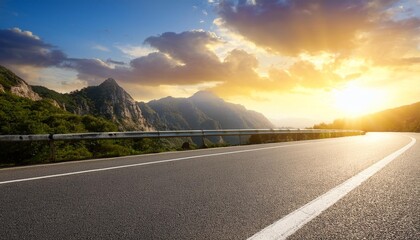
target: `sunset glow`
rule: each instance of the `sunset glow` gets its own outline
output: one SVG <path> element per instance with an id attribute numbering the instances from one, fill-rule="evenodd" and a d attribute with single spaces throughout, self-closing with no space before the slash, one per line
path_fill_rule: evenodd
<path id="1" fill-rule="evenodd" d="M 148 101 L 168 96 L 187 97 L 198 91 L 205 90 L 210 91 L 221 97 L 262 113 L 270 119 L 301 118 L 311 119 L 312 123 L 348 116 L 357 116 L 420 101 L 420 5 L 418 0 L 401 0 L 383 1 L 377 0 L 355 1 L 340 0 L 330 1 L 317 0 L 253 1 L 204 0 L 168 1 L 129 1 L 119 4 L 109 1 L 99 5 L 89 1 L 33 1 L 8 1 L 0 3 L 0 64 L 8 67 L 31 84 L 45 86 L 59 92 L 68 92 L 92 85 L 97 85 L 111 76 L 138 101 Z M 290 124 L 301 127 L 303 123 L 297 122 Z M 94 14 L 88 9 L 96 9 Z"/>
<path id="2" fill-rule="evenodd" d="M 340 90 L 335 90 L 334 92 L 336 104 L 337 108 L 341 110 L 345 116 L 350 117 L 354 117 L 373 112 L 378 106 L 381 102 L 385 100 L 383 96 L 376 90 L 360 88 L 355 86 L 350 86 Z"/>

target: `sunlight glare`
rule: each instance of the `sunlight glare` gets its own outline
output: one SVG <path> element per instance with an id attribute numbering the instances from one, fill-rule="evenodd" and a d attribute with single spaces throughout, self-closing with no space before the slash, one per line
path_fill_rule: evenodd
<path id="1" fill-rule="evenodd" d="M 334 91 L 336 106 L 341 112 L 347 116 L 354 117 L 374 112 L 383 99 L 383 96 L 377 91 L 372 89 L 357 87 L 359 86 L 350 85 L 343 89 Z"/>

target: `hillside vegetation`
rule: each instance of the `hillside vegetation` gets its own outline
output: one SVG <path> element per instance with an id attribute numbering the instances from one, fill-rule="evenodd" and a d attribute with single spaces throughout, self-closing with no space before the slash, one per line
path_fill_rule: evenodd
<path id="1" fill-rule="evenodd" d="M 113 123 L 105 119 L 87 115 L 81 116 L 67 112 L 52 105 L 50 100 L 46 100 L 34 101 L 6 93 L 0 94 L 0 135 L 27 134 L 44 134 L 98 132 L 110 132 L 118 130 L 117 126 Z M 50 145 L 45 142 L 24 142 L 0 143 L 0 166 L 9 166 L 39 163 L 45 163 L 53 161 L 61 161 L 102 157 L 121 156 L 125 155 L 168 150 L 168 145 L 158 143 L 156 140 L 145 139 L 143 140 L 108 140 L 96 141 L 54 142 L 55 146 L 55 159 L 52 159 Z"/>
<path id="2" fill-rule="evenodd" d="M 66 111 L 65 106 L 76 108 L 78 99 L 87 100 L 78 92 L 74 98 L 69 94 L 61 94 L 41 86 L 31 87 L 23 80 L 7 69 L 0 66 L 0 87 L 4 90 L 0 92 L 0 135 L 46 134 L 100 132 L 109 132 L 118 131 L 118 125 L 114 122 L 99 116 L 88 114 L 79 115 Z M 51 147 L 48 142 L 0 142 L 0 167 L 41 163 L 45 163 L 53 161 L 63 161 L 79 159 L 119 156 L 169 150 L 171 145 L 164 141 L 160 142 L 156 140 L 146 139 L 142 140 L 116 140 L 82 141 L 69 142 L 55 141 L 54 156 L 51 152 Z M 26 90 L 20 97 L 10 90 L 14 87 Z M 30 97 L 35 95 L 34 88 L 44 99 L 34 101 Z"/>
<path id="3" fill-rule="evenodd" d="M 403 132 L 420 132 L 420 102 L 418 102 L 413 104 L 399 107 L 364 116 L 358 118 L 348 119 L 338 119 L 333 122 L 329 124 L 323 123 L 314 126 L 314 128 L 323 129 L 357 129 L 365 131 L 380 131 Z"/>
<path id="4" fill-rule="evenodd" d="M 248 110 L 242 105 L 230 103 L 209 92 L 201 91 L 188 98 L 178 98 L 168 97 L 146 103 L 142 102 L 137 102 L 112 78 L 107 79 L 98 86 L 91 86 L 69 93 L 62 94 L 42 86 L 30 86 L 22 79 L 6 68 L 0 66 L 0 135 L 48 134 L 96 132 L 105 132 L 139 130 L 145 131 L 164 130 L 217 129 L 236 129 L 273 128 L 272 123 L 263 115 L 257 112 Z M 192 148 L 203 144 L 203 138 L 191 138 L 120 140 L 99 140 L 39 142 L 0 142 L 0 167 L 9 166 L 93 158 L 121 156 L 135 154 L 182 149 L 182 145 Z M 228 137 L 209 137 L 204 140 L 205 146 L 222 146 L 247 142 L 256 143 L 297 140 L 299 136 L 262 136 L 256 135 L 249 138 L 240 139 L 236 136 Z M 309 139 L 327 136 L 300 136 L 299 139 Z"/>
<path id="5" fill-rule="evenodd" d="M 69 93 L 60 93 L 42 86 L 31 86 L 7 68 L 0 66 L 0 135 L 47 134 L 70 133 L 123 131 L 136 130 L 172 130 L 242 128 L 269 128 L 273 125 L 261 114 L 246 109 L 241 105 L 229 103 L 218 97 L 208 92 L 201 92 L 189 98 L 165 98 L 147 103 L 138 103 L 112 78 L 107 79 L 101 84 L 97 86 L 91 86 Z M 180 149 L 185 140 L 189 142 L 191 149 L 202 143 L 202 139 L 194 139 L 185 138 L 177 139 L 102 140 L 65 142 L 54 141 L 55 151 L 53 155 L 48 142 L 28 142 L 0 143 L 0 166 L 8 166 L 92 158 L 118 156 Z M 208 146 L 225 145 L 220 137 L 211 137 L 205 141 Z M 239 139 L 233 138 L 231 144 L 236 144 Z"/>

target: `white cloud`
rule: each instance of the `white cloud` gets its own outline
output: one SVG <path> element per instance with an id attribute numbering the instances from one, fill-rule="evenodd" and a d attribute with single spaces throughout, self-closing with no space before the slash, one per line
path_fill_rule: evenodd
<path id="1" fill-rule="evenodd" d="M 40 40 L 40 38 L 32 33 L 33 32 L 27 31 L 23 31 L 20 29 L 16 27 L 12 29 L 10 29 L 14 32 L 28 37 L 38 40 Z"/>
<path id="2" fill-rule="evenodd" d="M 110 49 L 102 45 L 97 44 L 92 47 L 93 49 L 105 52 L 110 52 Z"/>
<path id="3" fill-rule="evenodd" d="M 118 45 L 120 46 L 116 46 L 120 51 L 127 55 L 131 58 L 136 58 L 148 55 L 149 54 L 155 52 L 157 52 L 157 50 L 151 47 L 146 46 L 142 46 L 124 45 Z"/>

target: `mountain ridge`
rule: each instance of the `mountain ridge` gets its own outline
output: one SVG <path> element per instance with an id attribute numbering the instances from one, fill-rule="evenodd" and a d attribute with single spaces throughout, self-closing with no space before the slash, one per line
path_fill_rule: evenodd
<path id="1" fill-rule="evenodd" d="M 410 104 L 384 110 L 374 113 L 355 118 L 347 118 L 337 119 L 328 124 L 322 123 L 312 126 L 315 128 L 326 129 L 357 129 L 365 131 L 381 131 L 410 132 L 420 132 L 420 102 Z"/>
<path id="2" fill-rule="evenodd" d="M 21 79 L 26 85 L 38 98 L 31 100 L 49 99 L 53 105 L 71 113 L 79 115 L 90 115 L 102 117 L 111 121 L 117 124 L 120 131 L 126 131 L 139 130 L 143 131 L 160 130 L 177 130 L 210 129 L 273 128 L 273 124 L 263 115 L 254 111 L 248 110 L 243 105 L 230 103 L 210 92 L 206 91 L 200 91 L 188 98 L 181 98 L 167 97 L 147 102 L 137 102 L 120 86 L 116 80 L 112 78 L 108 78 L 97 86 L 91 86 L 68 93 L 60 93 L 42 86 L 31 86 L 27 84 Z M 10 80 L 6 75 L 15 76 L 8 82 L 4 80 L 0 83 L 0 91 L 10 91 L 1 84 L 3 81 L 10 84 L 3 84 L 10 88 L 18 82 L 14 79 L 20 79 L 9 70 L 3 67 L 0 75 L 3 79 Z M 21 96 L 29 98 L 31 96 Z"/>

